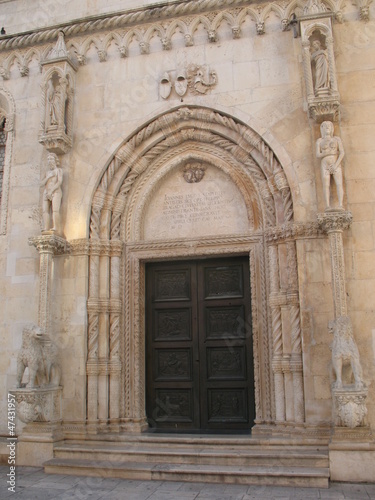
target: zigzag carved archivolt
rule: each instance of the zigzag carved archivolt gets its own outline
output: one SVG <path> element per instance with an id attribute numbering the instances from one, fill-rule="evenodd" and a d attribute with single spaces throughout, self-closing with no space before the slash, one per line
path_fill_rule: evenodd
<path id="1" fill-rule="evenodd" d="M 250 6 L 243 0 L 192 0 L 190 1 L 168 6 L 152 7 L 59 26 L 52 29 L 39 30 L 31 33 L 7 36 L 0 40 L 0 52 L 13 51 L 5 56 L 0 67 L 0 75 L 5 79 L 10 78 L 10 68 L 16 63 L 22 76 L 28 76 L 30 63 L 34 57 L 40 62 L 45 59 L 57 38 L 59 31 L 63 30 L 67 41 L 67 48 L 81 66 L 89 62 L 88 53 L 91 47 L 95 48 L 99 62 L 107 61 L 111 46 L 115 46 L 118 56 L 122 58 L 132 55 L 148 54 L 155 39 L 161 50 L 171 50 L 180 36 L 186 47 L 194 45 L 194 37 L 200 26 L 207 33 L 207 43 L 217 43 L 221 36 L 236 38 L 240 38 L 242 25 L 250 19 L 255 25 L 254 33 L 261 35 L 266 32 L 266 21 L 272 14 L 281 21 L 281 30 L 287 30 L 292 13 L 301 14 L 305 2 L 301 0 L 293 0 L 289 2 L 273 2 Z M 338 19 L 342 19 L 343 0 L 324 0 L 327 10 L 333 12 Z M 138 44 L 138 50 L 129 50 L 134 43 Z"/>

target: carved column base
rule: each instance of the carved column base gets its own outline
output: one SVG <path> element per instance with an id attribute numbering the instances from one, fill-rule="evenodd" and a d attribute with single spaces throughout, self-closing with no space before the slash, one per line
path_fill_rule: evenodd
<path id="1" fill-rule="evenodd" d="M 126 418 L 125 419 L 121 419 L 121 430 L 130 433 L 137 433 L 146 432 L 149 428 L 146 418 L 142 419 L 138 419 Z"/>
<path id="2" fill-rule="evenodd" d="M 26 388 L 16 389 L 12 391 L 16 399 L 16 416 L 23 422 L 27 424 L 23 429 L 18 441 L 17 448 L 17 465 L 37 466 L 41 466 L 45 461 L 53 458 L 53 451 L 54 443 L 61 441 L 63 437 L 61 422 L 61 405 L 62 387 L 56 387 L 54 388 L 42 388 L 28 389 Z"/>
<path id="3" fill-rule="evenodd" d="M 365 418 L 367 414 L 366 402 L 368 389 L 357 390 L 354 388 L 348 386 L 341 389 L 332 389 L 335 415 L 335 426 L 340 427 L 355 429 L 365 426 Z"/>

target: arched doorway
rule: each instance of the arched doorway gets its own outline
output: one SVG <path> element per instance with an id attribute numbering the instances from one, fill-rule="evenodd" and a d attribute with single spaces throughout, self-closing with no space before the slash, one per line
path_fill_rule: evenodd
<path id="1" fill-rule="evenodd" d="M 283 227 L 293 222 L 293 207 L 290 189 L 282 166 L 270 148 L 257 133 L 241 122 L 211 109 L 184 106 L 159 116 L 139 130 L 120 147 L 110 160 L 100 180 L 93 199 L 90 223 L 90 272 L 88 310 L 88 424 L 94 429 L 139 431 L 148 427 L 146 416 L 146 291 L 146 266 L 153 262 L 159 262 L 247 256 L 251 279 L 248 291 L 251 298 L 252 344 L 254 376 L 255 423 L 304 422 L 304 409 L 301 340 L 295 243 L 293 237 L 279 242 L 267 237 L 270 229 Z M 287 283 L 279 271 L 281 262 L 288 266 Z"/>

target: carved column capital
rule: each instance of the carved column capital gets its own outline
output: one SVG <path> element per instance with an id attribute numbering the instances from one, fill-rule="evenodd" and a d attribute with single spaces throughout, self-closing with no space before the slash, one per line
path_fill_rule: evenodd
<path id="1" fill-rule="evenodd" d="M 341 232 L 349 228 L 351 225 L 353 217 L 351 212 L 347 211 L 329 211 L 317 214 L 317 219 L 319 227 L 327 234 L 334 232 Z"/>
<path id="2" fill-rule="evenodd" d="M 34 237 L 30 237 L 28 241 L 30 246 L 34 246 L 40 254 L 45 253 L 55 255 L 59 255 L 66 254 L 70 253 L 71 248 L 69 242 L 63 238 L 52 234 L 41 235 L 43 236 Z"/>

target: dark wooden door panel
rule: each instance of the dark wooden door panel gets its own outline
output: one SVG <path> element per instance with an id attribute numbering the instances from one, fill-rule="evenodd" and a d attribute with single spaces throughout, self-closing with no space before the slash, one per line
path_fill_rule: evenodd
<path id="1" fill-rule="evenodd" d="M 247 257 L 236 258 L 151 264 L 147 266 L 146 298 L 147 392 L 146 411 L 151 426 L 161 430 L 193 431 L 198 430 L 230 431 L 251 428 L 254 418 L 254 400 L 249 267 Z"/>

